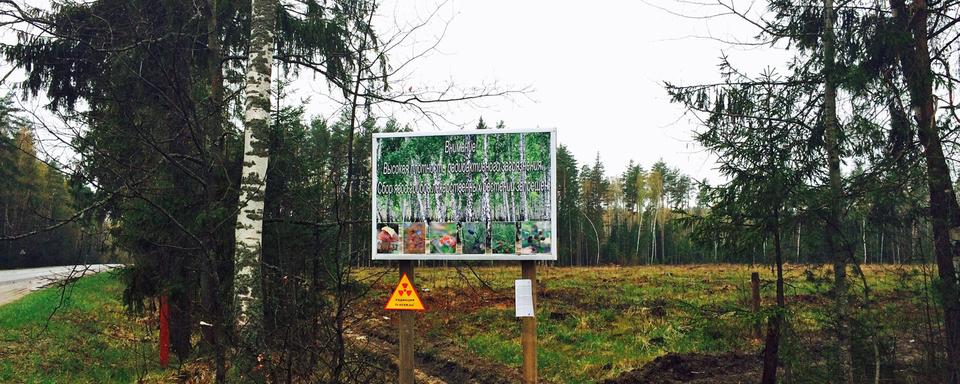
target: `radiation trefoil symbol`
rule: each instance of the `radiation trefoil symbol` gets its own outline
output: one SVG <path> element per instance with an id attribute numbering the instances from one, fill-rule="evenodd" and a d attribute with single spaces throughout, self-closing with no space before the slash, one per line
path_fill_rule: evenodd
<path id="1" fill-rule="evenodd" d="M 404 273 L 384 308 L 387 310 L 403 310 L 424 311 L 425 309 L 424 305 L 419 297 L 415 288 L 405 273 Z"/>

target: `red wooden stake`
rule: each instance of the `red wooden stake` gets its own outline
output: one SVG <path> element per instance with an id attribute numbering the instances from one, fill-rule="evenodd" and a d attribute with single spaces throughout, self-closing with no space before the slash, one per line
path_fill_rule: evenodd
<path id="1" fill-rule="evenodd" d="M 169 359 L 169 350 L 170 340 L 169 341 L 168 309 L 167 296 L 160 296 L 160 303 L 161 301 L 159 319 L 160 323 L 159 350 L 160 366 L 167 367 Z"/>

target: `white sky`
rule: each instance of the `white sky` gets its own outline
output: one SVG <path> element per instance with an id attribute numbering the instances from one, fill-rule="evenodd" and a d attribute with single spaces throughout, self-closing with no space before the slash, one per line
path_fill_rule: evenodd
<path id="1" fill-rule="evenodd" d="M 734 64 L 750 72 L 784 64 L 785 53 L 766 47 L 743 47 L 719 41 L 750 41 L 758 29 L 733 16 L 694 18 L 679 15 L 702 16 L 720 13 L 722 9 L 695 6 L 681 0 L 598 0 L 586 2 L 533 0 L 514 1 L 502 0 L 384 0 L 375 23 L 383 36 L 404 30 L 434 14 L 426 28 L 418 29 L 406 45 L 392 52 L 391 63 L 401 63 L 439 41 L 436 49 L 414 61 L 396 80 L 398 87 L 442 88 L 451 82 L 463 88 L 492 84 L 511 90 L 530 89 L 525 94 L 431 107 L 444 118 L 434 123 L 400 108 L 386 108 L 376 114 L 389 114 L 418 130 L 450 130 L 474 127 L 481 115 L 490 126 L 503 119 L 509 128 L 557 128 L 560 143 L 568 146 L 581 164 L 590 163 L 599 152 L 609 177 L 621 173 L 631 159 L 648 169 L 659 158 L 696 179 L 720 180 L 711 157 L 691 140 L 691 131 L 698 128 L 695 118 L 685 115 L 680 105 L 670 104 L 662 83 L 691 84 L 719 81 L 718 58 L 726 53 Z M 330 89 L 321 77 L 305 73 L 293 85 L 294 91 L 288 102 L 307 101 L 307 115 L 329 117 L 338 114 Z M 756 0 L 753 13 L 764 11 L 766 5 L 762 0 Z M 6 29 L 0 39 L 11 42 L 15 37 Z M 743 10 L 755 0 L 735 0 Z M 57 158 L 64 155 L 63 151 L 46 146 Z M 18 81 L 16 74 L 8 80 Z"/>
<path id="2" fill-rule="evenodd" d="M 733 16 L 699 19 L 676 15 L 714 15 L 720 10 L 688 6 L 674 0 L 618 1 L 609 0 L 582 2 L 537 0 L 512 1 L 506 0 L 465 1 L 386 0 L 380 10 L 381 32 L 396 30 L 396 21 L 411 23 L 422 20 L 441 5 L 429 27 L 416 33 L 417 45 L 395 52 L 393 62 L 400 62 L 434 42 L 447 28 L 435 52 L 414 62 L 401 84 L 441 87 L 450 81 L 464 87 L 495 83 L 506 89 L 531 88 L 529 93 L 508 98 L 488 99 L 480 103 L 449 105 L 433 109 L 451 122 L 440 121 L 436 127 L 423 119 L 401 111 L 394 114 L 403 123 L 410 123 L 415 130 L 448 130 L 474 127 L 481 115 L 489 125 L 503 119 L 509 128 L 557 128 L 559 141 L 569 147 L 580 163 L 592 163 L 598 152 L 610 176 L 621 173 L 631 159 L 647 168 L 660 158 L 694 178 L 720 181 L 710 157 L 691 140 L 691 130 L 698 126 L 678 105 L 670 103 L 663 86 L 665 80 L 679 85 L 719 81 L 717 66 L 720 55 L 727 54 L 735 64 L 753 72 L 783 63 L 786 55 L 770 48 L 747 48 L 706 38 L 711 36 L 726 41 L 750 41 L 758 29 Z M 325 116 L 334 114 L 321 97 L 313 97 L 307 113 Z M 305 94 L 326 92 L 326 86 L 311 79 L 312 84 L 294 84 Z M 761 11 L 766 7 L 762 3 L 753 7 Z"/>

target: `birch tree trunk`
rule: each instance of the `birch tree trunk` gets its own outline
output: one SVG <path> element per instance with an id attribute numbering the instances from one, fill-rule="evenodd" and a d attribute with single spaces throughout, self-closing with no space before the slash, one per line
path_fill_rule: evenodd
<path id="1" fill-rule="evenodd" d="M 650 197 L 653 205 L 653 209 L 651 213 L 651 257 L 650 255 L 651 264 L 654 264 L 656 260 L 657 250 L 656 228 L 658 221 L 659 209 L 659 205 L 660 199 L 655 195 Z M 655 189 L 652 193 L 657 194 L 661 192 Z"/>
<path id="2" fill-rule="evenodd" d="M 797 241 L 796 254 L 796 258 L 795 262 L 799 264 L 800 262 L 801 264 L 801 232 L 802 222 L 798 222 L 797 231 Z"/>
<path id="3" fill-rule="evenodd" d="M 433 199 L 430 198 L 429 192 L 424 194 L 425 208 L 425 224 L 428 228 L 430 223 L 436 221 L 436 219 L 434 216 L 435 212 L 433 204 Z M 424 178 L 423 182 L 426 190 L 432 189 L 433 184 L 431 178 L 425 174 L 423 177 Z"/>
<path id="4" fill-rule="evenodd" d="M 485 252 L 489 254 L 492 247 L 492 225 L 491 221 L 492 217 L 491 209 L 489 185 L 489 176 L 485 166 L 484 165 L 483 182 L 482 186 L 483 190 L 483 211 L 486 230 L 486 247 Z M 489 160 L 488 153 L 488 135 L 483 135 L 483 164 L 487 164 Z"/>
<path id="5" fill-rule="evenodd" d="M 474 200 L 475 192 L 470 192 L 468 195 L 467 202 L 466 211 L 467 209 L 466 217 L 467 215 L 466 221 L 470 222 L 475 221 L 474 214 L 474 203 L 476 199 Z M 470 134 L 467 138 L 471 148 L 474 148 L 474 136 Z M 473 161 L 473 153 L 471 152 L 467 157 L 467 164 L 472 165 Z M 468 177 L 468 184 L 472 184 L 475 182 L 472 175 Z"/>
<path id="6" fill-rule="evenodd" d="M 650 265 L 654 264 L 656 260 L 656 222 L 657 224 L 656 209 L 655 207 L 652 213 L 651 228 L 651 244 Z"/>
<path id="7" fill-rule="evenodd" d="M 439 222 L 445 221 L 446 212 L 444 212 L 445 205 L 441 199 L 441 195 L 438 191 L 442 183 L 441 176 L 444 172 L 439 172 L 431 175 L 435 202 L 434 213 L 434 221 Z M 438 164 L 442 166 L 444 163 L 444 152 L 441 150 Z"/>
<path id="8" fill-rule="evenodd" d="M 668 257 L 665 246 L 665 227 L 667 216 L 669 213 L 666 202 L 666 198 L 663 191 L 663 187 L 661 184 L 661 190 L 659 206 L 658 218 L 660 226 L 660 245 L 659 249 L 661 256 L 661 261 L 665 264 L 667 264 L 667 257 Z"/>
<path id="9" fill-rule="evenodd" d="M 642 230 L 643 218 L 642 210 L 639 207 L 639 202 L 638 205 L 637 213 L 638 219 L 637 235 L 636 239 L 635 256 L 639 261 L 639 250 Z"/>
<path id="10" fill-rule="evenodd" d="M 526 162 L 525 155 L 525 137 L 522 132 L 520 135 L 520 153 L 521 173 L 520 177 L 522 186 L 521 187 L 522 211 L 522 215 L 521 220 L 529 220 L 527 198 L 527 192 L 526 171 L 524 167 Z"/>
<path id="11" fill-rule="evenodd" d="M 418 205 L 419 220 L 423 222 L 425 226 L 425 230 L 428 224 L 427 213 L 427 208 L 424 202 L 425 198 L 423 193 L 415 193 Z M 418 189 L 419 185 L 419 172 L 412 172 L 414 189 Z M 420 164 L 419 159 L 413 164 L 418 166 Z"/>
<path id="12" fill-rule="evenodd" d="M 261 314 L 260 274 L 259 265 L 261 249 L 265 183 L 268 163 L 269 125 L 270 92 L 276 11 L 276 2 L 272 0 L 251 0 L 251 40 L 245 81 L 244 150 L 236 233 L 236 260 L 234 285 L 237 302 L 237 332 L 243 343 L 256 343 Z M 257 344 L 245 344 L 249 347 Z"/>
<path id="13" fill-rule="evenodd" d="M 666 264 L 668 255 L 667 254 L 665 246 L 665 225 L 666 221 L 664 217 L 660 223 L 660 241 L 661 239 L 660 248 L 661 258 L 664 264 Z M 663 207 L 663 204 L 660 205 Z"/>

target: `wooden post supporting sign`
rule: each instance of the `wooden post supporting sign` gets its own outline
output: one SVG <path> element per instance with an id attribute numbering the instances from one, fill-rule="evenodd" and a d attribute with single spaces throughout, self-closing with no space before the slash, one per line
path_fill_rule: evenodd
<path id="1" fill-rule="evenodd" d="M 536 384 L 538 379 L 537 376 L 537 319 L 534 311 L 534 316 L 530 317 L 522 317 L 521 340 L 523 361 L 522 372 L 524 384 Z M 526 260 L 521 262 L 522 268 L 522 278 L 527 279 L 531 281 L 531 285 L 534 310 L 536 307 L 537 287 L 536 272 L 536 262 L 531 260 Z"/>
<path id="2" fill-rule="evenodd" d="M 373 134 L 371 146 L 371 260 L 399 261 L 400 279 L 383 310 L 397 311 L 399 351 L 398 356 L 399 384 L 412 384 L 414 380 L 415 312 L 427 310 L 417 294 L 413 262 L 428 260 L 453 260 L 522 262 L 522 278 L 515 280 L 515 317 L 521 317 L 522 383 L 537 384 L 536 261 L 557 261 L 558 228 L 557 223 L 557 137 L 555 129 L 495 130 L 440 132 L 394 132 Z M 499 192 L 517 193 L 518 199 L 498 201 Z M 423 206 L 422 199 L 436 202 L 435 209 Z M 458 207 L 471 206 L 470 214 L 464 216 Z M 429 189 L 419 177 L 429 174 Z M 490 188 L 495 180 L 507 180 L 503 185 Z M 456 215 L 440 214 L 449 210 L 455 211 Z M 499 160 L 491 161 L 489 154 L 495 154 Z M 511 212 L 505 217 L 498 212 Z"/>
<path id="3" fill-rule="evenodd" d="M 414 335 L 415 311 L 403 310 L 399 312 L 399 384 L 414 384 Z M 408 260 L 399 261 L 400 268 L 400 277 L 406 275 L 411 282 L 415 282 L 414 270 L 414 266 L 412 262 Z"/>

